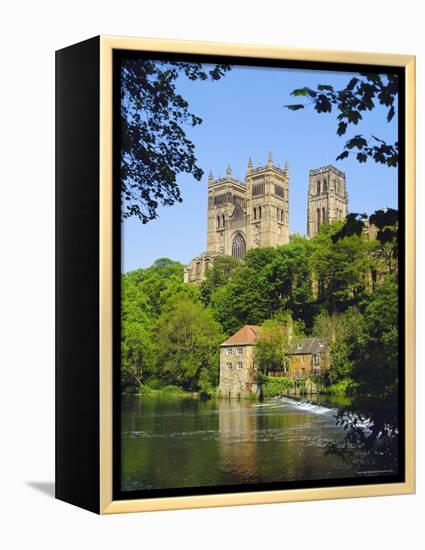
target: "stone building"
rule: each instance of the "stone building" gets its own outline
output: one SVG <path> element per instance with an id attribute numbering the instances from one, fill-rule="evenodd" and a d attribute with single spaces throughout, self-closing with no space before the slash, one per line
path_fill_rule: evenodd
<path id="1" fill-rule="evenodd" d="M 346 188 L 346 179 L 344 173 L 331 165 L 329 165 L 318 169 L 310 170 L 309 175 L 308 205 L 307 212 L 307 233 L 310 238 L 315 237 L 319 232 L 320 225 L 331 223 L 338 220 L 342 220 L 348 215 L 348 196 Z"/>
<path id="2" fill-rule="evenodd" d="M 224 342 L 220 347 L 220 368 L 219 391 L 221 395 L 234 397 L 257 392 L 256 375 L 256 367 L 254 363 L 254 349 L 261 327 L 254 325 L 246 325 L 238 331 Z"/>
<path id="3" fill-rule="evenodd" d="M 246 325 L 220 345 L 220 370 L 219 391 L 222 396 L 239 397 L 257 392 L 257 368 L 255 362 L 255 345 L 261 331 L 261 327 L 256 325 Z M 265 373 L 269 376 L 290 377 L 296 380 L 301 380 L 308 376 L 318 374 L 329 368 L 330 364 L 330 355 L 326 338 L 305 338 L 303 339 L 294 339 L 290 344 L 288 353 L 285 362 L 282 366 L 282 370 Z"/>
<path id="4" fill-rule="evenodd" d="M 327 339 L 321 338 L 305 338 L 291 344 L 290 349 L 290 359 L 287 366 L 287 375 L 295 379 L 301 379 L 307 376 L 319 374 L 326 370 L 330 367 L 330 354 L 328 346 Z"/>
<path id="5" fill-rule="evenodd" d="M 233 177 L 229 166 L 225 177 L 216 179 L 210 174 L 208 180 L 208 212 L 207 251 L 192 260 L 185 268 L 184 281 L 198 284 L 204 280 L 207 271 L 217 256 L 232 256 L 242 260 L 247 250 L 258 247 L 275 247 L 289 243 L 291 233 L 289 226 L 289 170 L 287 161 L 284 169 L 274 164 L 270 152 L 267 165 L 254 168 L 253 163 L 249 160 L 246 177 L 243 181 Z M 348 212 L 348 199 L 345 174 L 332 165 L 309 171 L 308 209 L 307 214 L 307 232 L 310 239 L 318 234 L 320 225 L 344 219 Z"/>
<path id="6" fill-rule="evenodd" d="M 232 177 L 232 168 L 228 167 L 225 178 L 214 179 L 211 173 L 208 180 L 208 213 L 207 252 L 192 260 L 185 270 L 185 282 L 201 282 L 205 277 L 206 271 L 216 256 L 232 256 L 242 260 L 247 250 L 258 247 L 275 247 L 289 242 L 289 171 L 287 162 L 284 169 L 274 164 L 270 153 L 267 165 L 254 168 L 252 161 L 248 163 L 247 175 L 243 181 Z"/>

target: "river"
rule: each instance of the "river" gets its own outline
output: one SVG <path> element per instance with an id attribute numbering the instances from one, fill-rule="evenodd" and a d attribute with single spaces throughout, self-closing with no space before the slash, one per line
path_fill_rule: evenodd
<path id="1" fill-rule="evenodd" d="M 137 490 L 244 484 L 281 481 L 316 480 L 356 476 L 355 466 L 349 461 L 326 453 L 327 443 L 342 441 L 345 431 L 335 423 L 336 407 L 328 404 L 315 404 L 285 398 L 259 403 L 246 401 L 220 399 L 205 401 L 191 398 L 166 396 L 125 396 L 122 402 L 122 491 Z"/>

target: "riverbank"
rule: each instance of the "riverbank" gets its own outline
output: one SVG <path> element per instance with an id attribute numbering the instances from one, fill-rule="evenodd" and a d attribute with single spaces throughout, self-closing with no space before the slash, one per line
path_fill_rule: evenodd
<path id="1" fill-rule="evenodd" d="M 298 397 L 314 396 L 321 395 L 333 396 L 343 398 L 348 398 L 347 391 L 351 382 L 348 380 L 341 381 L 340 383 L 327 386 L 320 384 L 309 378 L 302 380 L 294 381 L 293 379 L 285 377 L 267 377 L 261 385 L 261 393 L 245 393 L 240 395 L 239 399 L 257 400 L 262 399 L 269 399 L 279 397 L 283 395 Z M 182 396 L 196 398 L 207 398 L 227 397 L 220 394 L 218 388 L 212 388 L 209 393 L 187 390 L 175 385 L 167 385 L 163 387 L 144 385 L 138 388 L 134 387 L 123 391 L 123 395 L 152 396 Z"/>

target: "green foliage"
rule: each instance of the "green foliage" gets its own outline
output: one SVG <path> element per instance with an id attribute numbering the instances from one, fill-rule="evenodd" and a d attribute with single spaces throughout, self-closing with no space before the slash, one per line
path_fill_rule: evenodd
<path id="1" fill-rule="evenodd" d="M 342 313 L 334 313 L 330 314 L 325 310 L 315 317 L 313 329 L 313 336 L 327 338 L 331 356 L 331 366 L 324 376 L 326 384 L 336 384 L 350 378 L 353 366 L 353 358 L 356 352 L 359 348 L 359 344 L 363 336 L 363 331 L 362 314 L 356 309 L 352 308 Z"/>
<path id="2" fill-rule="evenodd" d="M 211 369 L 210 379 L 212 384 L 217 384 L 218 353 L 216 344 L 222 337 L 220 328 L 212 317 L 212 313 L 201 305 L 199 289 L 193 285 L 183 284 L 183 264 L 166 259 L 159 259 L 148 269 L 140 269 L 122 276 L 121 359 L 121 381 L 123 388 L 149 385 L 151 389 L 159 389 L 165 385 L 178 383 L 191 389 L 196 389 L 196 375 L 205 364 L 195 353 L 187 365 L 186 379 L 179 370 L 173 378 L 172 369 L 167 367 L 172 351 L 173 338 L 184 325 L 178 326 L 180 312 L 180 321 L 187 312 L 187 319 L 192 312 L 192 327 L 199 328 L 195 333 L 188 334 L 188 338 L 193 336 L 195 349 L 199 350 L 200 332 L 204 331 L 204 340 L 210 330 L 212 339 L 209 346 L 214 348 L 213 358 L 207 366 Z M 164 346 L 164 330 L 170 329 L 170 343 Z M 173 322 L 176 326 L 176 334 L 171 334 Z M 184 359 L 180 358 L 181 370 L 184 371 Z M 202 324 L 197 327 L 198 319 Z"/>
<path id="3" fill-rule="evenodd" d="M 388 276 L 376 289 L 364 312 L 363 321 L 364 330 L 359 349 L 359 357 L 351 374 L 356 384 L 358 394 L 372 401 L 388 399 L 392 400 L 395 396 L 398 382 L 398 286 L 392 277 Z"/>
<path id="4" fill-rule="evenodd" d="M 302 319 L 307 325 L 311 325 L 315 307 L 312 294 L 311 275 L 309 264 L 309 257 L 311 253 L 311 242 L 304 238 L 294 238 L 289 244 L 277 248 L 253 249 L 248 252 L 244 263 L 238 262 L 239 266 L 233 271 L 230 279 L 221 286 L 215 287 L 212 291 L 209 299 L 216 318 L 222 325 L 226 333 L 233 333 L 245 324 L 259 324 L 281 312 L 290 311 L 295 320 Z"/>
<path id="5" fill-rule="evenodd" d="M 191 173 L 197 181 L 201 179 L 203 172 L 197 164 L 194 145 L 188 138 L 185 131 L 185 126 L 193 127 L 202 123 L 202 119 L 191 112 L 187 101 L 177 92 L 176 81 L 180 78 L 185 77 L 192 81 L 219 80 L 231 68 L 227 65 L 216 65 L 208 70 L 200 63 L 175 62 L 134 58 L 130 56 L 123 60 L 120 73 L 121 79 L 120 97 L 121 101 L 121 192 L 123 200 L 122 211 L 123 219 L 136 215 L 144 224 L 157 217 L 157 209 L 159 205 L 170 205 L 183 200 L 175 178 L 178 173 Z"/>
<path id="6" fill-rule="evenodd" d="M 339 382 L 328 385 L 322 388 L 322 393 L 329 395 L 335 395 L 344 396 L 348 394 L 350 390 L 352 383 L 350 379 L 346 378 Z"/>
<path id="7" fill-rule="evenodd" d="M 215 259 L 213 265 L 207 270 L 206 279 L 201 285 L 201 296 L 204 303 L 207 304 L 210 302 L 212 293 L 217 289 L 231 281 L 233 276 L 240 266 L 240 262 L 235 258 L 228 256 L 223 256 Z"/>
<path id="8" fill-rule="evenodd" d="M 333 86 L 324 84 L 318 85 L 316 90 L 306 87 L 293 90 L 292 95 L 296 97 L 307 97 L 317 113 L 326 113 L 337 112 L 337 136 L 345 135 L 350 125 L 358 125 L 363 119 L 365 112 L 371 111 L 379 104 L 387 107 L 387 123 L 391 122 L 396 112 L 398 96 L 398 76 L 391 74 L 384 75 L 380 74 L 362 73 L 350 79 L 344 89 L 336 90 Z M 350 153 L 354 153 L 358 162 L 363 163 L 370 159 L 378 163 L 385 164 L 389 167 L 396 167 L 398 163 L 398 142 L 387 144 L 384 140 L 372 135 L 369 140 L 362 135 L 355 135 L 346 141 L 344 148 L 336 160 L 341 160 L 348 157 Z M 302 109 L 307 105 L 302 103 L 283 106 L 292 111 L 297 111 Z"/>
<path id="9" fill-rule="evenodd" d="M 157 374 L 169 384 L 175 384 L 188 390 L 197 390 L 201 379 L 204 388 L 207 380 L 211 385 L 216 385 L 218 381 L 219 355 L 219 346 L 224 338 L 220 325 L 215 321 L 211 310 L 205 307 L 199 302 L 193 302 L 182 294 L 178 294 L 169 301 L 158 319 L 155 342 L 157 361 Z"/>
<path id="10" fill-rule="evenodd" d="M 274 320 L 266 320 L 261 326 L 261 330 L 255 346 L 254 357 L 259 372 L 263 374 L 272 371 L 280 371 L 284 370 L 285 358 L 288 352 L 289 344 L 288 331 L 284 329 L 281 322 Z"/>
<path id="11" fill-rule="evenodd" d="M 327 234 L 325 230 L 313 241 L 314 251 L 311 256 L 310 266 L 317 279 L 318 287 L 318 302 L 324 304 L 330 313 L 343 311 L 350 307 L 360 305 L 370 290 L 371 280 L 371 274 L 379 268 L 379 263 L 377 255 L 378 241 L 369 241 L 356 234 L 334 241 L 333 236 L 342 230 L 342 226 L 335 225 L 334 231 Z"/>
<path id="12" fill-rule="evenodd" d="M 266 377 L 264 382 L 262 385 L 262 392 L 265 399 L 279 396 L 288 392 L 293 389 L 294 385 L 294 381 L 290 378 L 280 377 Z"/>

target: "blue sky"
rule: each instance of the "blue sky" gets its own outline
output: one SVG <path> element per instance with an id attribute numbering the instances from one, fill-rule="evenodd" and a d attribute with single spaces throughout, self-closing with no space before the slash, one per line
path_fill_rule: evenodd
<path id="1" fill-rule="evenodd" d="M 289 95 L 292 90 L 306 85 L 312 87 L 322 83 L 343 87 L 354 73 L 234 66 L 224 78 L 215 82 L 192 82 L 182 78 L 178 82 L 178 90 L 189 103 L 191 112 L 203 118 L 203 124 L 194 128 L 187 127 L 187 135 L 194 143 L 198 164 L 205 172 L 201 182 L 196 181 L 190 174 L 180 174 L 177 180 L 182 192 L 183 203 L 159 208 L 159 218 L 145 225 L 135 218 L 125 220 L 122 229 L 122 268 L 124 272 L 151 265 L 157 258 L 166 257 L 186 263 L 206 249 L 207 209 L 207 180 L 210 169 L 216 177 L 225 175 L 227 164 L 231 165 L 234 177 L 245 178 L 249 156 L 255 165 L 266 164 L 268 152 L 272 152 L 274 163 L 283 166 L 288 160 L 290 175 L 290 229 L 305 234 L 309 170 L 331 163 L 346 173 L 347 188 L 349 196 L 349 212 L 369 212 L 385 207 L 397 208 L 397 170 L 369 161 L 365 164 L 359 164 L 354 157 L 339 161 L 334 160 L 342 150 L 345 140 L 355 134 L 374 135 L 392 143 L 397 140 L 397 127 L 396 116 L 391 124 L 386 123 L 386 110 L 380 107 L 365 115 L 365 119 L 357 126 L 352 126 L 342 138 L 336 135 L 335 114 L 318 114 L 310 107 L 295 112 L 282 108 L 285 104 L 303 102 Z"/>

